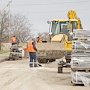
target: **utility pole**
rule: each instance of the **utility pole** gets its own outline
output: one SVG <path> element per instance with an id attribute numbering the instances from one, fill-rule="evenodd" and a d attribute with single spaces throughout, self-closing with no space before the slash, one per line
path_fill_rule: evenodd
<path id="1" fill-rule="evenodd" d="M 12 2 L 12 1 L 13 0 L 9 1 L 7 5 L 8 7 L 8 13 L 9 17 L 8 15 L 9 19 L 9 23 L 8 34 L 8 40 L 10 40 L 10 35 L 11 23 L 10 21 L 11 17 L 10 10 L 10 6 Z"/>

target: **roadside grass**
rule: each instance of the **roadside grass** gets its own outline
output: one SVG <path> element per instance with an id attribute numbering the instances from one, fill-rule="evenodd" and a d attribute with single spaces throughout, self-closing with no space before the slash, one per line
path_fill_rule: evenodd
<path id="1" fill-rule="evenodd" d="M 9 55 L 9 51 L 5 50 L 0 50 L 0 56 L 8 56 Z"/>

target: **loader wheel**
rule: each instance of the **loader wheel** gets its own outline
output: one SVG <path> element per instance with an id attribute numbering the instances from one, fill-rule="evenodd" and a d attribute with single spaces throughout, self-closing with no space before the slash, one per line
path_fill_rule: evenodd
<path id="1" fill-rule="evenodd" d="M 49 59 L 49 62 L 51 62 L 55 61 L 55 59 Z"/>
<path id="2" fill-rule="evenodd" d="M 38 62 L 41 63 L 47 63 L 49 61 L 46 59 L 40 59 L 39 57 Z"/>
<path id="3" fill-rule="evenodd" d="M 71 61 L 71 59 L 66 59 L 66 63 L 70 63 Z"/>

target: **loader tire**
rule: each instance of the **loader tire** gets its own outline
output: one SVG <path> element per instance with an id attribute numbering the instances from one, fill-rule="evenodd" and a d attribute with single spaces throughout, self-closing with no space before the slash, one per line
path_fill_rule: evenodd
<path id="1" fill-rule="evenodd" d="M 47 63 L 49 61 L 46 59 L 40 59 L 39 57 L 38 62 L 41 63 Z"/>
<path id="2" fill-rule="evenodd" d="M 51 62 L 55 61 L 55 59 L 50 59 L 47 61 Z"/>

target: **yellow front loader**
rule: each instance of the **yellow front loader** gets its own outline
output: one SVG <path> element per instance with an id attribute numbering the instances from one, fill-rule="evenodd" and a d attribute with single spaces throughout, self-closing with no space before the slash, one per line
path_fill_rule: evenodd
<path id="1" fill-rule="evenodd" d="M 67 15 L 68 15 L 68 19 L 61 19 L 55 20 L 57 19 L 50 21 L 47 22 L 50 24 L 50 31 L 49 29 L 50 37 L 50 42 L 44 43 L 39 43 L 37 44 L 38 54 L 38 58 L 39 62 L 43 62 L 54 61 L 55 59 L 59 59 L 65 56 L 66 60 L 66 62 L 70 62 L 71 58 L 72 46 L 73 30 L 76 29 L 82 29 L 82 27 L 80 19 L 78 19 L 78 18 L 75 11 L 74 10 L 70 10 Z"/>
<path id="2" fill-rule="evenodd" d="M 70 10 L 69 12 L 68 10 L 68 15 L 67 13 L 68 19 L 60 20 L 53 20 L 50 22 L 51 26 L 51 32 L 49 33 L 52 33 L 52 37 L 51 41 L 53 42 L 58 41 L 56 42 L 60 42 L 60 39 L 58 37 L 61 35 L 63 35 L 63 38 L 62 37 L 61 42 L 63 40 L 64 44 L 65 56 L 66 62 L 70 62 L 71 60 L 71 53 L 73 49 L 72 41 L 73 39 L 73 30 L 76 29 L 78 30 L 82 29 L 82 26 L 80 18 L 78 18 L 75 11 L 74 10 Z M 56 41 L 55 39 L 56 37 Z"/>

